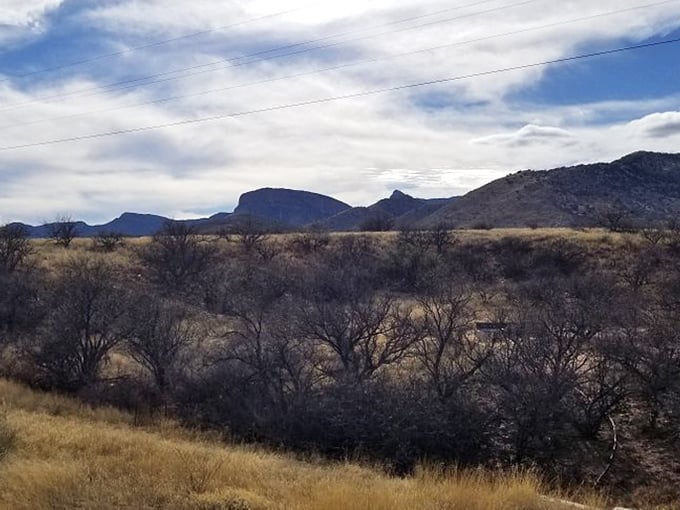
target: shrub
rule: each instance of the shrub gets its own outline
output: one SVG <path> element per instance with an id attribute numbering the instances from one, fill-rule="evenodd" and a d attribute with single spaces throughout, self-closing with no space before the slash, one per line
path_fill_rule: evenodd
<path id="1" fill-rule="evenodd" d="M 106 252 L 113 252 L 123 244 L 123 236 L 121 233 L 104 231 L 97 234 L 93 239 L 93 246 L 95 250 Z"/>
<path id="2" fill-rule="evenodd" d="M 2 461 L 15 449 L 17 441 L 16 433 L 10 428 L 7 422 L 6 416 L 0 413 L 0 461 Z"/>
<path id="3" fill-rule="evenodd" d="M 22 266 L 32 252 L 32 248 L 25 229 L 19 225 L 7 225 L 0 228 L 0 271 L 9 272 L 13 272 Z"/>
<path id="4" fill-rule="evenodd" d="M 151 243 L 141 253 L 142 260 L 150 270 L 152 279 L 172 290 L 188 290 L 191 285 L 196 283 L 200 276 L 212 266 L 216 253 L 215 246 L 203 241 L 192 226 L 179 222 L 168 221 L 159 232 L 154 235 Z"/>

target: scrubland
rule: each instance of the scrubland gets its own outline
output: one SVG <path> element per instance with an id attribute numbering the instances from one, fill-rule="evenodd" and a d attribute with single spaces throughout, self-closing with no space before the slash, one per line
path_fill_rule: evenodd
<path id="1" fill-rule="evenodd" d="M 107 247 L 77 238 L 66 248 L 0 228 L 0 376 L 6 432 L 0 442 L 2 505 L 18 508 L 556 508 L 540 494 L 561 494 L 602 509 L 615 504 L 662 510 L 679 508 L 680 494 L 680 311 L 680 230 L 650 230 L 632 233 L 600 230 L 532 229 L 461 231 L 434 230 L 352 234 L 307 233 L 274 235 L 254 231 L 210 237 L 173 223 L 152 238 L 123 240 Z"/>
<path id="2" fill-rule="evenodd" d="M 569 507 L 541 499 L 542 485 L 533 473 L 492 474 L 481 471 L 445 471 L 422 467 L 410 478 L 387 477 L 378 470 L 348 462 L 332 463 L 315 460 L 299 460 L 290 455 L 269 453 L 254 447 L 227 445 L 209 436 L 185 430 L 168 421 L 142 427 L 133 426 L 133 416 L 108 408 L 94 409 L 72 399 L 37 392 L 1 379 L 3 442 L 10 430 L 14 432 L 13 447 L 5 452 L 0 463 L 0 508 L 16 510 L 67 509 L 298 509 L 302 510 L 365 509 L 463 509 L 468 510 L 553 509 Z"/>

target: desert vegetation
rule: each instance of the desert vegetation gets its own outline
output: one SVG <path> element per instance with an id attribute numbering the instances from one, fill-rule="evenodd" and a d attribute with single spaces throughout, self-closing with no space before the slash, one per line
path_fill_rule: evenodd
<path id="1" fill-rule="evenodd" d="M 167 459 L 167 471 L 205 457 L 202 466 L 216 466 L 209 481 L 184 473 L 188 497 L 150 492 L 134 504 L 101 488 L 105 504 L 187 508 L 216 491 L 245 491 L 254 508 L 349 508 L 336 502 L 358 501 L 356 508 L 472 508 L 437 495 L 455 483 L 519 484 L 530 498 L 506 508 L 550 508 L 550 503 L 536 499 L 542 478 L 562 487 L 586 487 L 616 502 L 653 508 L 678 508 L 678 433 L 680 429 L 680 341 L 677 336 L 680 266 L 672 229 L 644 233 L 529 229 L 450 232 L 443 227 L 378 234 L 329 234 L 317 231 L 279 236 L 247 232 L 205 237 L 186 225 L 170 223 L 151 239 L 112 244 L 109 250 L 80 238 L 65 246 L 27 240 L 10 228 L 0 230 L 0 339 L 3 375 L 39 390 L 69 395 L 88 405 L 114 407 L 115 423 L 101 422 L 102 430 L 79 429 L 78 415 L 54 416 L 9 404 L 7 449 L 18 451 L 0 476 L 1 487 L 20 487 L 39 463 L 55 477 L 108 479 L 118 454 L 151 471 L 144 458 Z M 346 465 L 316 468 L 272 457 L 267 468 L 261 454 L 247 449 L 218 451 L 217 443 L 170 445 L 166 431 L 142 427 L 159 420 L 173 420 L 190 430 L 209 431 L 225 442 L 254 444 L 338 462 L 352 459 L 379 466 L 382 474 Z M 67 440 L 37 448 L 38 436 L 50 429 L 65 437 L 104 435 L 101 464 L 86 464 Z M 279 467 L 296 473 L 294 488 L 232 483 L 237 475 L 264 485 Z M 495 482 L 480 475 L 455 475 L 471 469 L 525 473 Z M 260 466 L 233 472 L 224 466 L 255 461 Z M 174 474 L 161 470 L 162 484 L 177 485 Z M 142 494 L 149 475 L 141 473 L 135 490 Z M 62 470 L 47 465 L 56 457 L 69 464 Z M 478 508 L 505 508 L 499 501 Z"/>

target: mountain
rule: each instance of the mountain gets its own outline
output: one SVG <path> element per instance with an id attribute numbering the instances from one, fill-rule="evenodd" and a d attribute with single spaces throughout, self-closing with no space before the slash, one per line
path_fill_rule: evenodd
<path id="1" fill-rule="evenodd" d="M 243 194 L 234 213 L 218 213 L 209 217 L 182 221 L 206 233 L 235 230 L 248 225 L 271 231 L 289 231 L 313 225 L 336 231 L 360 230 L 365 224 L 378 222 L 398 228 L 405 226 L 430 227 L 442 224 L 457 228 L 484 227 L 524 227 L 528 226 L 575 227 L 601 225 L 606 215 L 618 214 L 640 226 L 662 223 L 680 215 L 680 154 L 637 152 L 610 163 L 588 164 L 540 171 L 526 170 L 501 178 L 463 196 L 445 199 L 418 199 L 397 190 L 388 198 L 383 199 L 368 207 L 352 207 L 331 197 L 305 191 L 265 188 Z M 91 226 L 77 221 L 78 236 L 94 236 L 101 232 L 117 232 L 127 236 L 145 236 L 154 234 L 168 219 L 158 215 L 127 212 L 107 224 Z M 50 224 L 38 226 L 22 225 L 31 237 L 49 237 Z"/>
<path id="2" fill-rule="evenodd" d="M 427 217 L 435 212 L 440 208 L 452 202 L 455 198 L 443 199 L 417 199 L 396 189 L 389 198 L 383 199 L 368 207 L 356 207 L 345 211 L 326 220 L 322 224 L 326 229 L 341 231 L 358 230 L 373 219 L 381 218 L 390 222 L 396 227 L 408 225 Z"/>
<path id="3" fill-rule="evenodd" d="M 321 221 L 350 209 L 349 205 L 324 195 L 303 191 L 284 189 L 265 188 L 243 194 L 240 198 L 238 205 L 234 212 L 235 215 L 247 215 L 285 224 L 294 227 L 300 227 Z"/>
<path id="4" fill-rule="evenodd" d="M 160 229 L 164 222 L 169 220 L 161 216 L 150 214 L 142 214 L 126 212 L 119 217 L 105 224 L 91 226 L 81 221 L 76 221 L 76 230 L 79 237 L 91 237 L 104 232 L 113 232 L 122 234 L 131 237 L 151 235 Z M 24 228 L 30 238 L 42 238 L 49 237 L 51 228 L 55 223 L 49 223 L 38 226 L 34 226 L 18 223 L 16 223 Z"/>
<path id="5" fill-rule="evenodd" d="M 667 154 L 647 152 L 637 152 L 610 163 L 598 163 L 538 171 L 522 171 L 497 180 L 469 193 L 421 220 L 418 224 L 425 227 L 441 223 L 460 228 L 480 226 L 507 227 L 541 226 L 552 227 L 574 227 L 599 225 L 603 214 L 616 210 L 639 225 L 657 224 L 680 214 L 680 154 Z"/>
<path id="6" fill-rule="evenodd" d="M 93 227 L 97 232 L 106 231 L 120 233 L 129 236 L 143 236 L 152 234 L 159 230 L 168 219 L 161 216 L 150 214 L 142 214 L 126 212 L 119 217 L 106 224 Z"/>

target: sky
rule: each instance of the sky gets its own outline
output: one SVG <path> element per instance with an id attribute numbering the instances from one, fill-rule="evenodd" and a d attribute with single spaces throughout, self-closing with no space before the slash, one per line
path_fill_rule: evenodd
<path id="1" fill-rule="evenodd" d="M 368 205 L 398 189 L 420 198 L 458 196 L 511 172 L 613 160 L 638 150 L 680 152 L 680 42 L 545 65 L 536 65 L 582 55 L 680 38 L 680 0 L 447 0 L 325 0 L 2 0 L 0 7 L 0 224 L 18 220 L 35 224 L 65 215 L 95 223 L 107 222 L 125 211 L 148 212 L 175 218 L 193 218 L 233 210 L 241 193 L 263 187 L 283 187 L 325 193 L 353 205 Z"/>

